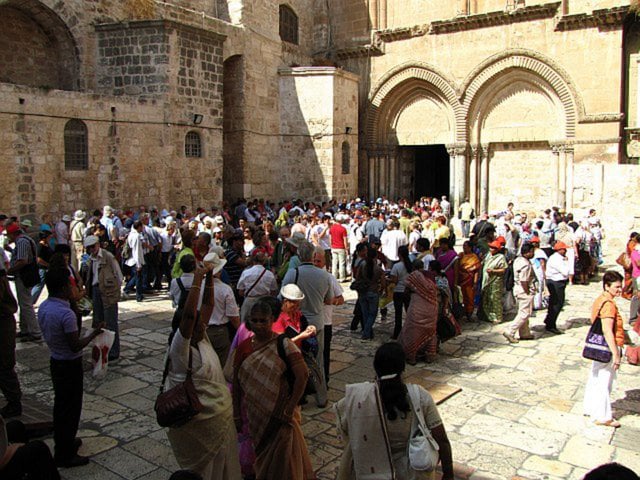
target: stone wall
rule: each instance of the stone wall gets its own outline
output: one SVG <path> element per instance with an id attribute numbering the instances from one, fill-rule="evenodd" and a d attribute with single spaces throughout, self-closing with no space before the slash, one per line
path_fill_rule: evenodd
<path id="1" fill-rule="evenodd" d="M 283 187 L 287 188 L 286 196 L 320 200 L 330 197 L 356 195 L 357 165 L 354 161 L 348 173 L 342 174 L 342 146 L 345 141 L 349 143 L 349 157 L 357 159 L 357 136 L 355 132 L 357 105 L 357 78 L 332 67 L 300 67 L 280 70 L 280 129 L 281 135 L 280 176 Z M 323 92 L 323 96 L 316 93 Z"/>
<path id="2" fill-rule="evenodd" d="M 0 181 L 3 194 L 0 200 L 0 211 L 23 214 L 62 213 L 81 208 L 96 208 L 108 203 L 122 207 L 141 204 L 196 205 L 219 201 L 222 172 L 219 131 L 166 122 L 164 112 L 151 102 L 134 98 L 104 96 L 55 91 L 0 85 L 0 110 L 15 113 L 0 115 L 0 144 L 7 147 L 0 150 L 0 164 L 8 166 Z M 69 118 L 81 118 L 87 124 L 89 153 L 87 170 L 69 171 L 64 168 L 64 127 Z M 204 148 L 203 158 L 185 158 L 184 139 L 187 132 L 195 129 L 200 134 Z M 18 103 L 17 98 L 23 99 L 23 104 Z"/>

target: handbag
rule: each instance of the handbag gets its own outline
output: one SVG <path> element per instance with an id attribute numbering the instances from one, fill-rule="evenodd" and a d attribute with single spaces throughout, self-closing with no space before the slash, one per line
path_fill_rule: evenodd
<path id="1" fill-rule="evenodd" d="M 165 392 L 164 387 L 168 373 L 170 360 L 170 356 L 167 355 L 160 391 L 155 403 L 154 408 L 158 424 L 162 427 L 166 427 L 177 428 L 187 423 L 195 416 L 202 411 L 203 407 L 199 400 L 195 387 L 192 380 L 192 352 L 190 346 L 189 351 L 189 359 L 186 380 Z"/>
<path id="2" fill-rule="evenodd" d="M 23 283 L 26 288 L 31 288 L 40 283 L 41 282 L 38 264 L 37 259 L 36 247 L 34 246 L 34 242 L 30 239 L 28 239 L 33 257 L 32 262 L 25 265 L 18 273 Z"/>
<path id="3" fill-rule="evenodd" d="M 627 252 L 623 251 L 618 257 L 616 260 L 616 263 L 621 266 L 622 266 L 625 271 L 628 271 L 632 269 L 631 259 Z"/>
<path id="4" fill-rule="evenodd" d="M 307 383 L 305 388 L 304 395 L 311 395 L 317 393 L 323 382 L 322 377 L 323 374 L 320 369 L 314 355 L 308 351 L 301 351 L 302 356 L 309 373 Z M 287 336 L 282 334 L 277 337 L 277 350 L 280 357 L 284 362 L 286 366 L 285 375 L 289 388 L 289 393 L 291 393 L 293 389 L 293 385 L 295 381 L 295 377 L 290 367 L 284 348 L 284 340 Z"/>
<path id="5" fill-rule="evenodd" d="M 408 454 L 410 466 L 413 470 L 426 471 L 433 471 L 437 467 L 439 460 L 439 447 L 437 443 L 433 438 L 428 428 L 425 423 L 423 414 L 420 407 L 420 398 L 419 387 L 413 384 L 408 384 L 408 389 L 409 397 L 414 419 L 412 423 L 412 431 L 408 446 Z"/>
<path id="6" fill-rule="evenodd" d="M 609 363 L 612 358 L 612 354 L 607 343 L 602 331 L 601 319 L 598 317 L 591 326 L 586 338 L 582 354 L 584 358 L 604 363 Z"/>

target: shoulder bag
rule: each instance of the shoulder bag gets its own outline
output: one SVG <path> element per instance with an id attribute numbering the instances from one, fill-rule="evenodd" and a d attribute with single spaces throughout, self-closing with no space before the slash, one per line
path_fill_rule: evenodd
<path id="1" fill-rule="evenodd" d="M 165 392 L 164 387 L 168 373 L 170 361 L 170 355 L 167 355 L 162 381 L 159 394 L 156 400 L 154 408 L 158 424 L 162 427 L 166 427 L 177 428 L 187 423 L 203 409 L 203 407 L 199 400 L 192 378 L 192 355 L 191 346 L 189 346 L 189 358 L 187 374 L 185 381 L 180 383 L 174 387 Z"/>
<path id="2" fill-rule="evenodd" d="M 602 324 L 599 316 L 591 326 L 586 338 L 582 354 L 584 358 L 604 363 L 609 363 L 612 357 L 612 353 L 610 350 L 602 331 Z"/>
<path id="3" fill-rule="evenodd" d="M 421 409 L 419 387 L 413 384 L 408 384 L 407 387 L 411 406 L 414 418 L 412 425 L 411 435 L 408 446 L 408 456 L 410 465 L 413 470 L 424 471 L 433 471 L 437 467 L 439 460 L 439 447 L 437 443 L 433 438 L 428 428 L 425 423 L 423 413 Z"/>
<path id="4" fill-rule="evenodd" d="M 25 236 L 26 241 L 28 241 L 32 254 L 32 259 L 31 263 L 27 263 L 19 272 L 19 275 L 23 283 L 26 288 L 31 288 L 40 283 L 39 267 L 37 261 L 37 254 L 35 244 L 32 240 Z"/>

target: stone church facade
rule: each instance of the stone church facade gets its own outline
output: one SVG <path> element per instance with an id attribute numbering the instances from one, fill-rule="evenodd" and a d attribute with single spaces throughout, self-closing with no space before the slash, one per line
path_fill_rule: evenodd
<path id="1" fill-rule="evenodd" d="M 110 203 L 125 206 L 140 204 L 207 206 L 241 196 L 277 199 L 295 196 L 318 199 L 359 195 L 370 197 L 448 194 L 457 202 L 469 197 L 479 211 L 502 209 L 511 200 L 517 208 L 534 210 L 554 204 L 576 212 L 592 207 L 603 209 L 626 228 L 635 228 L 640 209 L 626 200 L 640 186 L 639 29 L 631 0 L 284 0 L 280 3 L 265 0 L 6 0 L 0 3 L 0 163 L 3 168 L 1 210 L 27 214 L 67 211 Z"/>

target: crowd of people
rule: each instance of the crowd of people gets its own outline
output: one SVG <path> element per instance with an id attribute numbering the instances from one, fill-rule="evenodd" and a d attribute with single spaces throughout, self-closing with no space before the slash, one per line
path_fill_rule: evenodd
<path id="1" fill-rule="evenodd" d="M 77 432 L 82 401 L 81 349 L 106 327 L 116 334 L 109 361 L 119 359 L 118 302 L 134 298 L 140 303 L 166 289 L 175 309 L 169 341 L 167 387 L 175 386 L 191 375 L 204 410 L 184 426 L 169 429 L 168 436 L 180 466 L 206 478 L 315 478 L 300 425 L 300 407 L 312 396 L 318 408 L 326 408 L 330 373 L 333 308 L 344 303 L 344 287 L 358 293 L 350 327 L 365 343 L 374 339 L 376 319 L 386 322 L 388 305 L 395 307 L 390 341 L 376 352 L 376 382 L 349 386 L 345 398 L 335 406 L 346 447 L 339 478 L 360 478 L 356 471 L 369 468 L 403 478 L 421 478 L 408 462 L 406 445 L 419 412 L 438 445 L 444 480 L 453 478 L 451 448 L 433 400 L 425 390 L 417 390 L 401 381 L 405 363 L 436 362 L 440 343 L 459 333 L 461 321 L 505 323 L 503 335 L 509 343 L 535 339 L 528 326 L 533 311 L 546 309 L 545 330 L 552 335 L 562 334 L 556 323 L 568 284 L 589 282 L 601 263 L 603 230 L 595 211 L 578 220 L 554 207 L 534 215 L 515 211 L 512 203 L 504 211 L 478 215 L 467 200 L 455 212 L 445 197 L 395 201 L 382 197 L 368 203 L 357 198 L 317 203 L 298 200 L 275 203 L 258 199 L 192 211 L 185 206 L 173 211 L 143 206 L 133 211 L 105 206 L 89 215 L 81 209 L 55 222 L 46 214 L 39 225 L 15 217 L 1 218 L 0 239 L 2 249 L 2 352 L 7 352 L 0 367 L 0 385 L 8 403 L 0 412 L 6 418 L 21 414 L 21 390 L 15 370 L 15 341 L 45 341 L 51 352 L 51 370 L 55 396 L 54 414 L 55 464 L 66 468 L 88 463 L 78 452 Z M 360 407 L 373 391 L 382 399 L 381 424 L 366 423 L 377 410 L 375 400 L 364 413 Z M 616 426 L 609 410 L 589 404 L 597 423 Z M 82 316 L 92 311 L 92 332 L 80 338 Z M 364 433 L 381 443 L 365 448 L 356 440 Z M 619 280 L 605 276 L 605 293 L 616 295 L 610 287 Z M 633 281 L 640 277 L 640 262 L 630 272 Z M 16 302 L 7 283 L 9 276 L 15 282 Z M 49 297 L 34 309 L 45 286 Z M 19 307 L 19 330 L 16 334 L 14 315 Z M 603 392 L 594 379 L 591 391 Z M 459 225 L 462 238 L 457 242 L 455 225 Z M 386 423 L 384 435 L 374 429 Z M 608 309 L 605 318 L 617 318 Z M 375 454 L 386 449 L 392 456 Z M 617 325 L 605 320 L 606 328 Z M 628 255 L 638 251 L 633 244 Z"/>

